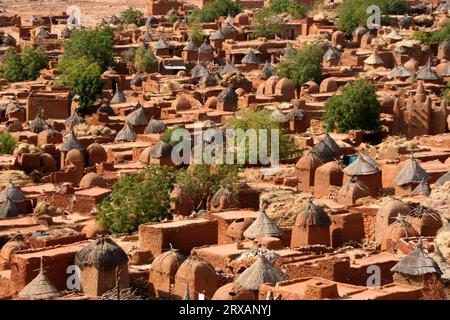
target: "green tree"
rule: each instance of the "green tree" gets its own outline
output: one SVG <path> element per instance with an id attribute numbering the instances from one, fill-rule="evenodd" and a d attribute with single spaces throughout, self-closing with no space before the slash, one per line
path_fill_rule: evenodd
<path id="1" fill-rule="evenodd" d="M 277 21 L 272 12 L 268 7 L 267 7 L 257 10 L 252 21 L 253 30 L 252 37 L 256 38 L 261 37 L 269 38 L 273 38 L 277 35 L 280 36 L 283 30 L 283 25 Z"/>
<path id="2" fill-rule="evenodd" d="M 175 23 L 179 18 L 178 14 L 174 11 L 169 15 L 168 19 L 167 17 L 168 22 Z"/>
<path id="3" fill-rule="evenodd" d="M 141 26 L 144 15 L 143 12 L 138 9 L 133 8 L 129 7 L 121 13 L 121 18 L 120 16 L 121 23 L 122 25 L 133 24 L 137 26 Z"/>
<path id="4" fill-rule="evenodd" d="M 71 64 L 73 60 L 77 60 L 85 57 L 90 63 L 97 63 L 104 72 L 109 67 L 114 65 L 114 51 L 113 47 L 114 39 L 114 34 L 112 29 L 108 27 L 102 27 L 104 28 L 86 29 L 78 29 L 73 32 L 70 39 L 65 42 L 64 47 L 64 53 L 61 61 L 59 65 L 60 70 L 64 72 L 65 64 L 67 63 Z"/>
<path id="5" fill-rule="evenodd" d="M 296 0 L 270 0 L 269 6 L 268 7 L 270 11 L 274 14 L 281 14 L 286 12 L 293 16 L 297 18 L 301 18 L 305 16 L 308 10 L 307 6 L 302 5 Z"/>
<path id="6" fill-rule="evenodd" d="M 221 186 L 226 186 L 231 191 L 236 193 L 239 191 L 238 176 L 241 167 L 234 165 L 216 165 L 198 164 L 196 165 L 192 165 L 186 170 L 182 169 L 178 170 L 176 178 L 176 183 L 180 186 L 187 190 L 196 203 L 196 209 L 206 209 L 209 199 L 218 191 Z"/>
<path id="7" fill-rule="evenodd" d="M 197 43 L 202 42 L 204 37 L 203 30 L 200 24 L 196 23 L 192 24 L 191 24 L 188 30 L 188 34 L 190 39 L 194 42 Z"/>
<path id="8" fill-rule="evenodd" d="M 295 144 L 292 138 L 283 131 L 279 123 L 271 119 L 269 110 L 263 110 L 255 111 L 248 109 L 242 111 L 236 116 L 229 119 L 226 124 L 226 127 L 236 130 L 241 129 L 245 131 L 250 129 L 254 130 L 259 134 L 260 130 L 268 130 L 268 134 L 267 145 L 263 147 L 267 149 L 269 156 L 271 153 L 271 129 L 279 130 L 279 156 L 281 162 L 291 161 L 300 156 L 300 150 Z M 250 142 L 247 138 L 246 141 L 240 141 L 245 144 L 245 149 L 246 163 L 248 163 L 250 146 Z M 259 145 L 260 141 L 258 135 L 258 143 L 256 147 L 258 151 L 262 146 Z M 236 150 L 235 154 L 236 158 L 240 150 Z M 236 147 L 240 145 L 238 140 L 235 144 Z"/>
<path id="9" fill-rule="evenodd" d="M 372 84 L 363 80 L 358 80 L 352 85 L 344 90 L 341 95 L 334 95 L 326 102 L 325 107 L 326 110 L 324 118 L 328 130 L 336 129 L 339 132 L 346 132 L 353 129 L 366 130 L 377 130 L 380 125 L 380 121 L 381 107 L 376 95 L 375 90 Z"/>
<path id="10" fill-rule="evenodd" d="M 181 138 L 177 141 L 173 141 L 172 139 L 172 135 L 175 130 L 184 128 L 184 126 L 180 124 L 174 127 L 170 128 L 166 128 L 162 135 L 160 139 L 165 142 L 172 145 L 173 146 L 175 146 L 182 141 L 182 138 Z"/>
<path id="11" fill-rule="evenodd" d="M 338 25 L 338 29 L 344 32 L 347 36 L 351 36 L 354 30 L 359 26 L 365 26 L 368 18 L 370 14 L 367 13 L 367 8 L 372 5 L 380 6 L 381 12 L 384 16 L 382 16 L 382 25 L 386 24 L 388 20 L 385 15 L 394 14 L 399 15 L 407 13 L 410 8 L 405 0 L 346 0 L 339 6 L 338 11 L 339 16 Z"/>
<path id="12" fill-rule="evenodd" d="M 4 60 L 1 68 L 4 79 L 10 82 L 14 82 L 30 80 L 34 80 L 38 78 L 41 69 L 48 67 L 48 62 L 47 57 L 44 51 L 40 49 L 35 49 L 30 46 L 25 46 L 21 53 L 17 53 L 15 49 L 10 48 L 6 51 Z"/>
<path id="13" fill-rule="evenodd" d="M 99 223 L 103 228 L 112 233 L 131 233 L 137 230 L 140 224 L 151 222 L 158 222 L 172 217 L 170 206 L 170 193 L 172 190 L 175 177 L 172 169 L 166 166 L 153 165 L 134 176 L 128 176 L 115 183 L 113 187 L 110 199 L 106 198 L 97 206 L 97 219 Z"/>
<path id="14" fill-rule="evenodd" d="M 217 19 L 221 16 L 225 16 L 229 14 L 233 16 L 237 15 L 241 10 L 237 3 L 232 0 L 214 0 L 211 2 L 209 2 L 200 9 L 195 9 L 189 17 L 190 21 L 199 23 L 204 22 L 212 22 Z"/>
<path id="15" fill-rule="evenodd" d="M 146 49 L 143 45 L 136 50 L 135 59 L 135 68 L 137 71 L 144 72 L 151 72 L 152 68 L 157 62 L 157 60 L 150 49 Z"/>
<path id="16" fill-rule="evenodd" d="M 0 133 L 0 154 L 12 154 L 14 150 L 16 143 L 16 141 L 7 130 L 2 133 Z"/>
<path id="17" fill-rule="evenodd" d="M 419 41 L 423 44 L 439 44 L 446 40 L 450 42 L 450 23 L 447 22 L 443 24 L 443 26 L 439 29 L 438 29 L 431 31 L 418 31 L 414 32 L 410 38 L 410 39 Z"/>
<path id="18" fill-rule="evenodd" d="M 281 77 L 285 77 L 290 79 L 298 86 L 302 85 L 308 81 L 315 81 L 316 83 L 320 83 L 322 79 L 322 71 L 321 71 L 323 55 L 323 51 L 319 45 L 307 45 L 303 48 L 290 54 L 288 58 L 280 63 L 277 69 L 277 74 Z"/>

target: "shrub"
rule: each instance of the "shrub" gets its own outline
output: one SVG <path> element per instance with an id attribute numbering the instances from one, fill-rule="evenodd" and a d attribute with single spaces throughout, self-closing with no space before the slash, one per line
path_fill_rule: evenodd
<path id="1" fill-rule="evenodd" d="M 380 125 L 380 120 L 381 108 L 376 96 L 374 88 L 372 84 L 363 80 L 358 80 L 352 85 L 344 90 L 341 95 L 334 95 L 327 101 L 325 106 L 326 112 L 324 118 L 328 130 L 337 129 L 338 132 L 346 132 L 353 129 L 366 130 L 377 130 Z"/>
<path id="2" fill-rule="evenodd" d="M 322 71 L 321 71 L 323 55 L 323 50 L 317 45 L 307 45 L 301 50 L 292 53 L 287 60 L 280 62 L 280 63 L 277 69 L 277 74 L 281 77 L 285 77 L 290 79 L 297 85 L 302 85 L 308 81 L 315 81 L 316 83 L 320 83 L 322 79 Z"/>
<path id="3" fill-rule="evenodd" d="M 167 20 L 169 21 L 167 22 L 175 23 L 179 18 L 178 14 L 176 12 L 172 12 L 169 16 Z"/>
<path id="4" fill-rule="evenodd" d="M 0 133 L 0 153 L 3 154 L 12 154 L 14 150 L 16 143 L 16 141 L 11 135 L 8 131 L 4 131 L 6 132 Z"/>
<path id="5" fill-rule="evenodd" d="M 121 18 L 120 16 L 121 23 L 122 25 L 133 24 L 137 26 L 141 26 L 142 24 L 142 20 L 144 16 L 143 12 L 137 9 L 129 7 L 121 13 Z"/>
<path id="6" fill-rule="evenodd" d="M 6 81 L 13 82 L 33 80 L 38 78 L 41 69 L 48 67 L 48 62 L 47 57 L 44 51 L 40 49 L 35 49 L 30 46 L 25 46 L 21 53 L 17 53 L 15 49 L 11 48 L 6 51 L 1 70 Z"/>
<path id="7" fill-rule="evenodd" d="M 214 0 L 206 4 L 200 9 L 195 9 L 189 17 L 190 21 L 199 23 L 204 22 L 212 22 L 221 16 L 225 16 L 229 14 L 235 16 L 241 11 L 240 8 L 235 1 L 229 0 Z"/>
<path id="8" fill-rule="evenodd" d="M 157 60 L 150 49 L 146 49 L 143 45 L 136 50 L 135 57 L 135 69 L 140 72 L 151 72 L 152 68 L 157 62 Z"/>
<path id="9" fill-rule="evenodd" d="M 189 27 L 188 32 L 189 37 L 193 42 L 198 43 L 202 41 L 204 37 L 203 30 L 200 24 L 193 24 Z"/>
<path id="10" fill-rule="evenodd" d="M 283 28 L 282 24 L 276 21 L 272 18 L 274 17 L 272 11 L 267 7 L 256 11 L 254 18 L 252 21 L 253 30 L 252 37 L 256 38 L 261 37 L 269 38 L 273 38 L 277 35 L 281 35 Z"/>
<path id="11" fill-rule="evenodd" d="M 125 177 L 118 182 L 114 184 L 110 199 L 106 198 L 97 206 L 97 220 L 102 227 L 112 233 L 130 233 L 136 231 L 141 223 L 156 222 L 171 218 L 170 200 L 170 193 L 173 188 L 174 178 L 174 171 L 167 166 L 153 165 L 134 176 L 129 176 Z"/>

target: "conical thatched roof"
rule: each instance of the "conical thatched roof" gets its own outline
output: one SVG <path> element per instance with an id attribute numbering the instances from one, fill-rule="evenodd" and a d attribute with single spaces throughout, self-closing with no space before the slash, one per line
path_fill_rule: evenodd
<path id="1" fill-rule="evenodd" d="M 133 142 L 136 140 L 137 136 L 137 135 L 133 127 L 127 122 L 125 122 L 125 124 L 123 128 L 118 132 L 115 138 L 115 141 L 128 141 Z"/>
<path id="2" fill-rule="evenodd" d="M 166 127 L 162 121 L 158 120 L 152 118 L 148 123 L 144 131 L 144 134 L 157 133 L 159 133 L 165 131 Z"/>
<path id="3" fill-rule="evenodd" d="M 416 80 L 436 80 L 440 79 L 440 78 L 434 70 L 432 69 L 430 60 L 429 59 L 427 63 L 417 74 Z"/>
<path id="4" fill-rule="evenodd" d="M 13 201 L 13 202 L 18 203 L 22 202 L 26 200 L 25 194 L 21 191 L 21 189 L 15 186 L 13 182 L 10 181 L 7 185 L 0 193 L 0 203 L 2 203 L 8 198 Z"/>
<path id="5" fill-rule="evenodd" d="M 225 186 L 221 186 L 221 187 L 213 196 L 210 201 L 211 206 L 216 207 L 218 207 L 223 203 L 224 208 L 235 208 L 239 207 L 239 200 L 237 196 L 232 192 L 228 190 Z"/>
<path id="6" fill-rule="evenodd" d="M 84 121 L 83 117 L 80 116 L 77 111 L 75 111 L 66 119 L 65 124 L 66 129 L 67 129 L 72 126 L 78 125 L 84 123 Z"/>
<path id="7" fill-rule="evenodd" d="M 366 153 L 361 153 L 355 161 L 344 169 L 343 172 L 350 176 L 363 175 L 371 175 L 376 173 L 380 170 L 379 169 L 375 161 L 369 157 Z"/>
<path id="8" fill-rule="evenodd" d="M 73 130 L 72 129 L 67 138 L 60 147 L 59 149 L 64 152 L 67 152 L 73 149 L 79 150 L 81 151 L 85 149 L 83 145 L 79 142 Z"/>
<path id="9" fill-rule="evenodd" d="M 198 48 L 192 40 L 188 40 L 190 41 L 183 47 L 183 51 L 197 52 L 198 50 Z"/>
<path id="10" fill-rule="evenodd" d="M 157 42 L 154 47 L 159 50 L 168 49 L 170 48 L 170 46 L 164 38 L 160 38 Z"/>
<path id="11" fill-rule="evenodd" d="M 393 28 L 389 34 L 385 36 L 388 38 L 394 40 L 402 40 L 403 38 L 403 36 L 399 34 L 397 29 L 395 28 Z"/>
<path id="12" fill-rule="evenodd" d="M 150 33 L 148 28 L 147 28 L 144 34 L 143 39 L 143 40 L 145 43 L 153 41 L 152 40 L 152 38 L 151 33 Z"/>
<path id="13" fill-rule="evenodd" d="M 137 72 L 134 76 L 130 82 L 131 85 L 137 86 L 139 86 L 137 87 L 142 86 L 143 78 L 142 74 L 139 72 Z"/>
<path id="14" fill-rule="evenodd" d="M 171 155 L 172 150 L 172 146 L 169 144 L 161 140 L 150 150 L 150 156 L 155 159 L 158 159 L 164 157 L 170 157 Z"/>
<path id="15" fill-rule="evenodd" d="M 251 50 L 242 58 L 241 63 L 244 64 L 259 64 L 259 60 L 257 56 L 253 50 Z"/>
<path id="16" fill-rule="evenodd" d="M 203 75 L 199 81 L 199 84 L 201 84 L 207 87 L 215 86 L 218 84 L 218 80 L 217 77 L 213 77 L 207 70 L 204 75 Z"/>
<path id="17" fill-rule="evenodd" d="M 394 181 L 397 185 L 401 186 L 406 184 L 415 183 L 420 183 L 423 181 L 428 181 L 429 176 L 416 160 L 414 156 L 412 156 L 410 161 L 405 165 L 395 178 Z"/>
<path id="18" fill-rule="evenodd" d="M 328 49 L 325 53 L 323 57 L 323 61 L 327 62 L 332 60 L 339 59 L 340 59 L 341 55 L 340 51 L 336 48 L 332 46 L 328 48 Z"/>
<path id="19" fill-rule="evenodd" d="M 214 52 L 214 48 L 211 45 L 208 39 L 205 38 L 204 42 L 203 43 L 198 49 L 199 53 L 203 53 L 207 54 L 212 53 Z"/>
<path id="20" fill-rule="evenodd" d="M 122 103 L 126 102 L 126 98 L 125 96 L 119 87 L 118 83 L 117 85 L 116 83 L 116 91 L 112 99 L 111 98 L 110 104 L 115 104 Z"/>
<path id="21" fill-rule="evenodd" d="M 202 78 L 206 73 L 208 73 L 207 69 L 199 62 L 198 62 L 196 66 L 191 70 L 191 78 L 194 79 Z"/>
<path id="22" fill-rule="evenodd" d="M 393 78 L 407 78 L 413 75 L 413 73 L 407 69 L 402 65 L 397 65 L 389 72 L 388 77 Z"/>
<path id="23" fill-rule="evenodd" d="M 270 219 L 264 211 L 260 211 L 258 218 L 247 228 L 243 234 L 245 238 L 254 239 L 263 237 L 268 236 L 273 236 L 278 237 L 282 236 L 283 232 L 276 224 L 272 219 Z"/>
<path id="24" fill-rule="evenodd" d="M 216 30 L 218 31 L 212 33 L 210 37 L 210 40 L 223 40 L 225 39 L 225 35 L 222 32 L 220 28 L 219 30 Z"/>
<path id="25" fill-rule="evenodd" d="M 288 114 L 286 115 L 288 116 L 290 120 L 296 119 L 300 120 L 303 119 L 304 116 L 301 110 L 296 106 L 294 106 L 294 108 L 290 110 Z"/>
<path id="26" fill-rule="evenodd" d="M 422 239 L 420 238 L 417 244 L 415 249 L 410 253 L 401 259 L 390 271 L 396 272 L 407 275 L 416 276 L 420 276 L 433 273 L 442 274 L 442 273 L 437 263 L 425 253 L 422 243 Z"/>
<path id="27" fill-rule="evenodd" d="M 431 193 L 431 189 L 427 181 L 421 181 L 417 186 L 411 193 L 411 195 L 415 196 L 416 195 L 424 195 L 429 196 Z"/>
<path id="28" fill-rule="evenodd" d="M 248 268 L 238 276 L 235 282 L 239 284 L 243 287 L 250 290 L 258 290 L 262 284 L 270 284 L 274 285 L 277 283 L 288 279 L 287 275 L 279 270 L 263 256 L 261 254 L 254 263 Z"/>
<path id="29" fill-rule="evenodd" d="M 132 125 L 140 126 L 145 125 L 149 122 L 145 110 L 142 105 L 139 104 L 137 109 L 130 113 L 126 116 L 126 122 L 130 123 Z"/>
<path id="30" fill-rule="evenodd" d="M 322 163 L 326 163 L 334 160 L 335 158 L 335 154 L 332 150 L 324 141 L 325 140 L 321 140 L 310 149 L 310 152 L 316 156 Z"/>
<path id="31" fill-rule="evenodd" d="M 98 269 L 104 271 L 108 271 L 128 261 L 128 257 L 124 250 L 111 239 L 108 236 L 102 235 L 79 251 L 75 256 L 75 264 L 82 269 L 86 266 L 93 266 Z"/>
<path id="32" fill-rule="evenodd" d="M 219 101 L 226 102 L 234 102 L 238 101 L 238 97 L 233 87 L 231 85 L 226 88 L 217 96 L 217 100 Z"/>
<path id="33" fill-rule="evenodd" d="M 380 56 L 378 55 L 377 50 L 374 50 L 370 56 L 365 60 L 364 61 L 365 64 L 370 65 L 383 65 L 384 63 Z"/>
<path id="34" fill-rule="evenodd" d="M 12 200 L 8 197 L 7 196 L 6 200 L 1 203 L 0 208 L 0 218 L 8 218 L 17 217 L 20 213 L 19 209 L 17 207 Z"/>
<path id="35" fill-rule="evenodd" d="M 45 28 L 41 27 L 38 32 L 37 31 L 36 37 L 42 39 L 48 39 L 50 36 L 50 34 Z"/>
<path id="36" fill-rule="evenodd" d="M 435 183 L 437 186 L 441 186 L 445 184 L 446 182 L 450 181 L 450 171 L 440 177 Z"/>
<path id="37" fill-rule="evenodd" d="M 227 73 L 230 74 L 238 73 L 241 71 L 232 64 L 227 61 L 225 65 L 224 65 L 220 71 L 221 76 L 222 75 Z"/>
<path id="38" fill-rule="evenodd" d="M 441 278 L 442 280 L 446 283 L 450 282 L 450 265 L 443 255 L 438 245 L 435 242 L 435 252 L 434 259 L 438 265 L 442 273 Z"/>
<path id="39" fill-rule="evenodd" d="M 34 120 L 32 120 L 29 127 L 31 132 L 35 133 L 39 133 L 47 129 L 47 125 L 48 125 L 44 118 L 39 114 L 37 114 Z"/>
<path id="40" fill-rule="evenodd" d="M 331 220 L 325 212 L 323 207 L 315 205 L 311 200 L 309 202 L 305 209 L 299 214 L 301 218 L 299 222 L 299 226 L 320 226 L 327 227 L 331 225 Z"/>
<path id="41" fill-rule="evenodd" d="M 273 67 L 271 63 L 267 62 L 266 63 L 261 70 L 260 77 L 262 79 L 267 79 L 276 74 L 275 68 Z"/>
<path id="42" fill-rule="evenodd" d="M 47 275 L 47 274 L 43 265 L 43 256 L 41 259 L 41 266 L 39 274 L 30 282 L 24 287 L 18 295 L 19 297 L 31 299 L 40 299 L 44 300 L 58 297 L 61 293 L 51 282 Z"/>

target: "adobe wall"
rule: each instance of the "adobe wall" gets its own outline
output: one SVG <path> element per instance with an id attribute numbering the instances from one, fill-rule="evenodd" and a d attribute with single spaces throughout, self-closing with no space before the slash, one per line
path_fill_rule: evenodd
<path id="1" fill-rule="evenodd" d="M 346 282 L 350 271 L 350 262 L 347 260 L 332 257 L 329 258 L 311 261 L 298 262 L 290 263 L 283 264 L 283 268 L 287 271 L 285 271 L 289 276 L 290 279 L 308 277 L 319 277 L 339 282 Z"/>
<path id="2" fill-rule="evenodd" d="M 35 95 L 32 93 L 28 98 L 26 107 L 27 113 L 27 120 L 33 120 L 36 116 L 40 108 L 42 107 L 47 118 L 58 119 L 66 119 L 70 116 L 69 101 L 68 94 L 58 96 L 54 95 Z"/>
<path id="3" fill-rule="evenodd" d="M 199 219 L 194 220 L 184 221 L 177 221 L 165 223 L 151 224 L 143 224 L 139 226 L 139 248 L 146 251 L 150 251 L 155 256 L 159 255 L 170 247 L 169 243 L 181 253 L 184 255 L 189 255 L 191 250 L 196 247 L 213 244 L 217 244 L 217 221 L 213 220 Z"/>

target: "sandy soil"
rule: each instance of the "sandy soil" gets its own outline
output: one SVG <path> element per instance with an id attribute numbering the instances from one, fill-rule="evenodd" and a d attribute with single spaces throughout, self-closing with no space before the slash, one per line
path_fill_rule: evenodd
<path id="1" fill-rule="evenodd" d="M 92 26 L 97 24 L 102 17 L 107 18 L 111 17 L 114 14 L 119 15 L 125 9 L 130 6 L 141 10 L 145 13 L 146 0 L 129 0 L 125 1 L 101 0 L 68 1 L 62 0 L 26 0 L 0 0 L 0 10 L 8 15 L 19 14 L 22 18 L 22 24 L 29 25 L 31 20 L 32 15 L 56 15 L 68 10 L 67 7 L 77 5 L 80 9 L 80 13 L 82 24 L 86 26 Z"/>

